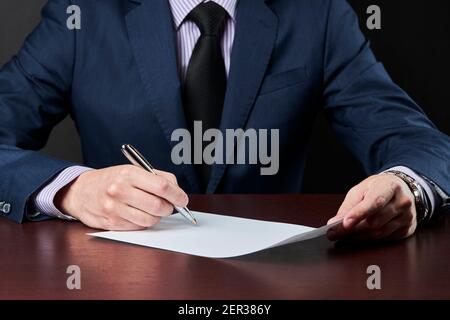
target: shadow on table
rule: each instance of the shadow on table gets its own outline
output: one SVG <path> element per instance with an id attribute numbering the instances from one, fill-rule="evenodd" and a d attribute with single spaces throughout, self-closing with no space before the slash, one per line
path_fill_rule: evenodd
<path id="1" fill-rule="evenodd" d="M 380 250 L 384 250 L 390 247 L 399 245 L 402 242 L 380 242 L 376 243 L 370 242 L 331 242 L 325 237 L 321 237 L 315 239 L 291 244 L 273 248 L 262 251 L 249 255 L 228 259 L 227 260 L 232 261 L 261 262 L 281 264 L 301 264 L 303 265 L 314 264 L 334 259 L 341 257 L 352 256 L 359 253 Z"/>

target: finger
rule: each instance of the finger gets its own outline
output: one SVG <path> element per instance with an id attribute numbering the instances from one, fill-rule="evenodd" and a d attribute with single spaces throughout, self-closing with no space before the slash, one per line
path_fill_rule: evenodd
<path id="1" fill-rule="evenodd" d="M 336 216 L 330 219 L 327 224 L 332 224 L 342 219 L 345 215 L 347 213 L 354 207 L 363 200 L 363 189 L 360 185 L 353 187 L 347 194 L 336 215 Z"/>
<path id="2" fill-rule="evenodd" d="M 106 230 L 115 231 L 137 231 L 146 229 L 146 227 L 138 225 L 120 217 L 116 216 L 116 217 L 111 218 L 108 220 L 108 224 Z"/>
<path id="3" fill-rule="evenodd" d="M 163 177 L 170 181 L 172 183 L 178 186 L 179 185 L 177 179 L 175 175 L 169 172 L 162 171 L 158 170 L 155 170 L 155 171 L 158 175 Z"/>
<path id="4" fill-rule="evenodd" d="M 170 182 L 162 176 L 154 175 L 142 169 L 143 170 L 133 172 L 136 173 L 132 175 L 132 185 L 137 188 L 142 189 L 142 190 L 155 195 L 166 200 L 170 203 L 176 206 L 182 207 L 187 206 L 188 202 L 188 196 L 181 188 L 174 184 Z"/>
<path id="5" fill-rule="evenodd" d="M 375 229 L 371 228 L 367 222 L 367 220 L 364 220 L 352 229 L 348 230 L 349 229 L 338 230 L 339 232 L 332 237 L 329 236 L 328 238 L 333 241 L 347 241 L 351 242 L 370 241 L 374 241 L 400 239 L 404 238 L 406 235 L 406 233 L 399 233 L 406 228 L 408 228 L 408 223 L 406 219 L 402 216 L 398 216 L 382 227 L 383 228 Z"/>
<path id="6" fill-rule="evenodd" d="M 368 225 L 374 230 L 380 229 L 381 228 L 392 220 L 400 215 L 400 212 L 396 209 L 396 205 L 395 204 L 391 202 L 375 214 L 367 218 Z"/>
<path id="7" fill-rule="evenodd" d="M 399 216 L 392 220 L 381 228 L 373 231 L 371 233 L 371 240 L 384 240 L 390 238 L 393 234 L 399 230 L 406 228 L 409 228 L 409 225 L 406 219 L 402 216 Z"/>
<path id="8" fill-rule="evenodd" d="M 370 229 L 368 225 L 366 220 L 364 220 L 355 226 L 351 229 L 348 229 L 344 228 L 342 224 L 340 224 L 334 227 L 329 229 L 327 233 L 327 237 L 330 241 L 334 241 L 343 240 L 354 238 L 355 239 L 359 237 L 359 238 L 363 238 L 362 235 L 367 234 Z"/>
<path id="9" fill-rule="evenodd" d="M 126 221 L 142 229 L 144 228 L 148 228 L 159 223 L 161 217 L 154 216 L 133 207 L 127 205 L 123 203 L 118 203 L 116 207 L 117 217 Z"/>
<path id="10" fill-rule="evenodd" d="M 391 200 L 394 197 L 395 193 L 394 189 L 391 186 L 386 188 L 386 184 L 382 183 L 373 186 L 365 195 L 363 201 L 356 206 L 344 217 L 343 226 L 349 229 L 356 225 L 363 220 L 373 215 L 386 206 Z"/>
<path id="11" fill-rule="evenodd" d="M 173 205 L 164 199 L 158 197 L 154 195 L 148 193 L 137 188 L 128 188 L 120 192 L 116 195 L 116 199 L 123 203 L 142 211 L 152 215 L 161 217 L 168 216 L 172 214 L 174 209 Z"/>
<path id="12" fill-rule="evenodd" d="M 80 217 L 80 221 L 87 226 L 91 228 L 104 230 L 108 230 L 108 219 L 102 216 L 97 215 L 93 214 L 85 214 Z"/>
<path id="13" fill-rule="evenodd" d="M 416 224 L 412 224 L 404 227 L 399 228 L 386 238 L 386 240 L 401 240 L 409 237 L 414 234 L 415 231 L 417 226 Z"/>

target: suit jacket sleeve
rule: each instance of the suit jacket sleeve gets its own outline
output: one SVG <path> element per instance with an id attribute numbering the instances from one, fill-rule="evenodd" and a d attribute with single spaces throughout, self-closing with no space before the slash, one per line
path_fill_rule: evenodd
<path id="1" fill-rule="evenodd" d="M 436 183 L 441 189 L 450 195 L 450 140 L 448 136 L 439 131 L 412 99 L 390 79 L 382 64 L 377 61 L 370 48 L 369 42 L 365 39 L 359 28 L 357 16 L 345 0 L 329 0 L 328 25 L 324 53 L 324 85 L 325 109 L 333 130 L 363 165 L 368 174 L 374 174 L 395 166 L 406 166 Z"/>
<path id="2" fill-rule="evenodd" d="M 37 152 L 45 145 L 51 129 L 67 115 L 73 69 L 75 32 L 68 29 L 66 25 L 68 1 L 64 0 L 50 0 L 42 11 L 42 19 L 39 25 L 27 39 L 19 53 L 0 70 L 0 203 L 7 204 L 8 210 L 3 210 L 0 214 L 18 222 L 23 220 L 28 200 L 33 193 L 63 169 L 74 164 L 46 156 Z"/>

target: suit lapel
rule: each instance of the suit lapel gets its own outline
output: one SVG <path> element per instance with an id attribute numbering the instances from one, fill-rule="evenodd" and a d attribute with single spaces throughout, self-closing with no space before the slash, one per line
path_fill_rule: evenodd
<path id="1" fill-rule="evenodd" d="M 177 143 L 171 142 L 171 136 L 174 130 L 181 128 L 187 128 L 182 104 L 181 87 L 178 73 L 175 42 L 176 44 L 176 37 L 169 5 L 167 0 L 153 0 L 149 1 L 133 0 L 126 0 L 125 10 L 126 14 L 126 21 L 130 42 L 149 101 L 171 148 Z M 193 190 L 200 190 L 197 178 L 193 166 L 183 165 L 184 173 L 192 184 Z"/>
<path id="2" fill-rule="evenodd" d="M 258 93 L 268 65 L 274 46 L 278 29 L 278 21 L 276 16 L 266 4 L 264 0 L 258 0 L 242 1 L 238 2 L 236 21 L 236 30 L 231 59 L 231 67 L 228 81 L 227 90 L 221 124 L 221 131 L 225 135 L 225 129 L 235 129 L 240 128 L 244 129 Z M 223 175 L 226 168 L 226 164 L 215 164 L 212 169 L 211 178 L 208 185 L 207 193 L 214 193 Z"/>

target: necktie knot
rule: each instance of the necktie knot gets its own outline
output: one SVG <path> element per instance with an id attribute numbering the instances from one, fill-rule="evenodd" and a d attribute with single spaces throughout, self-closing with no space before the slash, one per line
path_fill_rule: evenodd
<path id="1" fill-rule="evenodd" d="M 219 36 L 222 29 L 226 21 L 228 13 L 224 8 L 212 1 L 202 3 L 192 10 L 187 17 L 187 19 L 195 23 L 200 30 L 202 36 Z"/>

